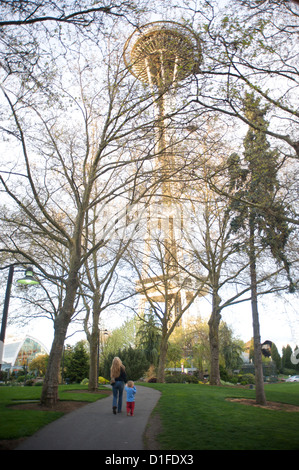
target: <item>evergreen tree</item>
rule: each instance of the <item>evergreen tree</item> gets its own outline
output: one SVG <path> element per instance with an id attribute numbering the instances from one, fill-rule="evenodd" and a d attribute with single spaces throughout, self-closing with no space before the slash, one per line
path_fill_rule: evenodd
<path id="1" fill-rule="evenodd" d="M 295 367 L 293 363 L 292 365 L 291 359 L 292 353 L 292 349 L 290 345 L 286 345 L 288 346 L 282 348 L 282 367 L 285 369 L 295 369 Z"/>
<path id="2" fill-rule="evenodd" d="M 293 360 L 295 359 L 295 363 L 292 362 L 293 366 L 298 374 L 299 368 L 299 363 L 296 363 L 298 359 L 299 355 L 298 357 L 298 345 L 296 345 L 294 349 L 293 354 L 294 355 Z"/>
<path id="3" fill-rule="evenodd" d="M 80 341 L 75 345 L 74 350 L 67 353 L 65 360 L 65 376 L 72 382 L 80 383 L 83 379 L 88 377 L 89 371 L 89 356 L 85 349 L 84 342 Z"/>
<path id="4" fill-rule="evenodd" d="M 233 332 L 225 322 L 222 322 L 219 333 L 220 347 L 220 353 L 223 358 L 225 362 L 225 368 L 232 370 L 237 369 L 243 362 L 242 357 L 242 353 L 244 349 L 244 343 L 240 340 L 233 337 Z"/>
<path id="5" fill-rule="evenodd" d="M 271 350 L 271 357 L 273 361 L 274 361 L 276 365 L 277 371 L 280 371 L 282 366 L 282 360 L 277 348 L 275 344 L 276 343 L 272 343 Z"/>
<path id="6" fill-rule="evenodd" d="M 113 353 L 108 354 L 104 361 L 100 374 L 104 376 L 108 381 L 110 378 L 110 370 L 113 358 L 116 356 L 120 358 L 126 370 L 127 379 L 135 381 L 141 378 L 148 369 L 150 364 L 148 360 L 147 360 L 143 351 L 139 349 L 134 349 L 130 347 L 117 351 L 115 354 Z"/>
<path id="7" fill-rule="evenodd" d="M 234 193 L 234 198 L 230 207 L 236 214 L 232 221 L 232 227 L 235 232 L 243 230 L 245 234 L 247 250 L 250 262 L 251 303 L 252 307 L 254 346 L 254 358 L 256 381 L 256 401 L 260 404 L 266 404 L 264 387 L 259 320 L 257 296 L 257 258 L 256 253 L 258 240 L 264 247 L 269 247 L 273 256 L 278 262 L 283 263 L 290 281 L 290 290 L 293 291 L 293 284 L 290 276 L 289 267 L 284 251 L 290 231 L 282 215 L 285 210 L 281 202 L 275 198 L 279 185 L 277 177 L 278 165 L 278 154 L 276 150 L 271 150 L 265 134 L 268 124 L 265 119 L 267 108 L 261 108 L 260 98 L 255 99 L 253 93 L 247 93 L 244 100 L 245 114 L 250 122 L 255 122 L 257 127 L 249 129 L 244 140 L 244 160 L 247 168 L 242 168 L 240 159 L 235 153 L 230 159 L 230 169 L 231 189 Z"/>
<path id="8" fill-rule="evenodd" d="M 156 317 L 151 313 L 146 314 L 144 320 L 140 322 L 139 328 L 137 332 L 137 341 L 138 345 L 144 352 L 147 359 L 152 365 L 156 366 L 158 361 L 159 355 L 159 349 L 161 336 L 161 332 L 159 328 L 156 323 Z"/>

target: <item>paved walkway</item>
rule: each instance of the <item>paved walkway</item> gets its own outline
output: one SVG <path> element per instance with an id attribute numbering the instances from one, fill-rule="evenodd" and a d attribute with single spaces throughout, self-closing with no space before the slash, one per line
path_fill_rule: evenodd
<path id="1" fill-rule="evenodd" d="M 127 416 L 126 411 L 126 393 L 124 392 L 122 412 L 115 415 L 112 412 L 112 396 L 101 399 L 94 403 L 85 406 L 68 414 L 44 427 L 35 434 L 21 443 L 15 450 L 143 450 L 143 434 L 147 424 L 150 415 L 160 397 L 160 392 L 147 387 L 137 386 L 136 403 L 134 417 Z"/>

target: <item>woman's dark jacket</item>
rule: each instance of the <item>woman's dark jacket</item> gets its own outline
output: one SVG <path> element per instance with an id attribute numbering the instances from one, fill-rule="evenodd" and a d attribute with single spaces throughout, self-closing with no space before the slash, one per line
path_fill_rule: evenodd
<path id="1" fill-rule="evenodd" d="M 120 381 L 127 382 L 127 378 L 126 376 L 125 369 L 121 367 L 120 372 L 120 373 L 119 377 L 115 378 L 115 381 Z"/>

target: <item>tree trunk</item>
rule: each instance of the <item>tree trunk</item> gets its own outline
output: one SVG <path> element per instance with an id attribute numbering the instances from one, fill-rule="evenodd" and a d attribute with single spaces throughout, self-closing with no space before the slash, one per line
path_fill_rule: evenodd
<path id="1" fill-rule="evenodd" d="M 100 348 L 99 339 L 100 341 L 99 335 L 100 331 L 99 330 L 99 314 L 98 310 L 95 305 L 93 309 L 93 314 L 92 321 L 93 321 L 91 334 L 89 338 L 90 348 L 90 360 L 89 379 L 89 383 L 88 387 L 89 391 L 98 391 L 98 381 L 99 359 L 99 346 Z"/>
<path id="2" fill-rule="evenodd" d="M 90 358 L 89 379 L 88 390 L 92 392 L 94 392 L 98 390 L 98 367 L 99 341 L 98 334 L 96 335 L 92 333 L 90 337 Z"/>
<path id="3" fill-rule="evenodd" d="M 221 319 L 221 317 L 219 309 L 219 305 L 221 300 L 217 292 L 213 297 L 213 306 L 212 313 L 208 322 L 209 326 L 209 333 L 210 355 L 210 362 L 211 360 L 210 369 L 210 385 L 221 385 L 220 377 L 219 362 L 219 326 Z"/>
<path id="4" fill-rule="evenodd" d="M 64 344 L 68 323 L 62 322 L 63 318 L 58 318 L 55 323 L 55 331 L 54 338 L 49 356 L 49 360 L 43 386 L 41 397 L 41 404 L 47 406 L 54 407 L 58 400 L 58 390 L 60 367 Z"/>
<path id="5" fill-rule="evenodd" d="M 53 407 L 58 402 L 58 390 L 60 367 L 65 339 L 68 326 L 73 315 L 74 303 L 78 287 L 77 270 L 74 270 L 73 274 L 69 275 L 69 280 L 66 287 L 66 293 L 62 308 L 58 316 L 55 321 L 54 334 L 54 338 L 50 352 L 48 365 L 41 395 L 41 404 L 47 406 Z"/>
<path id="6" fill-rule="evenodd" d="M 164 383 L 165 381 L 165 372 L 166 358 L 168 346 L 168 337 L 161 337 L 160 352 L 157 375 L 157 382 L 160 383 Z"/>
<path id="7" fill-rule="evenodd" d="M 254 349 L 255 382 L 256 388 L 256 403 L 263 406 L 267 404 L 266 399 L 264 388 L 264 382 L 262 362 L 262 354 L 261 345 L 260 330 L 258 309 L 257 294 L 256 264 L 256 259 L 254 241 L 254 223 L 251 219 L 250 224 L 250 265 L 251 287 L 251 294 L 252 316 L 253 327 Z"/>
<path id="8" fill-rule="evenodd" d="M 262 356 L 261 343 L 259 323 L 259 317 L 258 313 L 257 304 L 252 297 L 252 312 L 253 324 L 254 346 L 254 360 L 255 372 L 256 394 L 256 403 L 262 405 L 267 405 L 266 398 L 264 388 L 264 380 L 262 362 Z"/>

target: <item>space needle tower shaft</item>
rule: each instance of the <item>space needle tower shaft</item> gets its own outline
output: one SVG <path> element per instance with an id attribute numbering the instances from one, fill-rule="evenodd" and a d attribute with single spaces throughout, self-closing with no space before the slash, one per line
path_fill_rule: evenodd
<path id="1" fill-rule="evenodd" d="M 174 140 L 170 130 L 171 118 L 171 106 L 178 83 L 194 73 L 198 72 L 202 58 L 200 45 L 197 35 L 187 27 L 177 23 L 168 21 L 160 21 L 147 24 L 135 30 L 126 43 L 124 49 L 124 61 L 129 70 L 136 78 L 150 87 L 153 97 L 155 109 L 155 148 L 157 181 L 160 189 L 157 195 L 163 216 L 168 216 L 168 231 L 164 235 L 164 244 L 166 248 L 166 263 L 168 258 L 172 260 L 169 264 L 176 265 L 173 261 L 177 259 L 177 252 L 174 227 L 174 219 L 172 207 L 172 203 L 176 185 L 171 181 L 171 176 L 175 173 L 177 162 L 174 147 Z"/>

